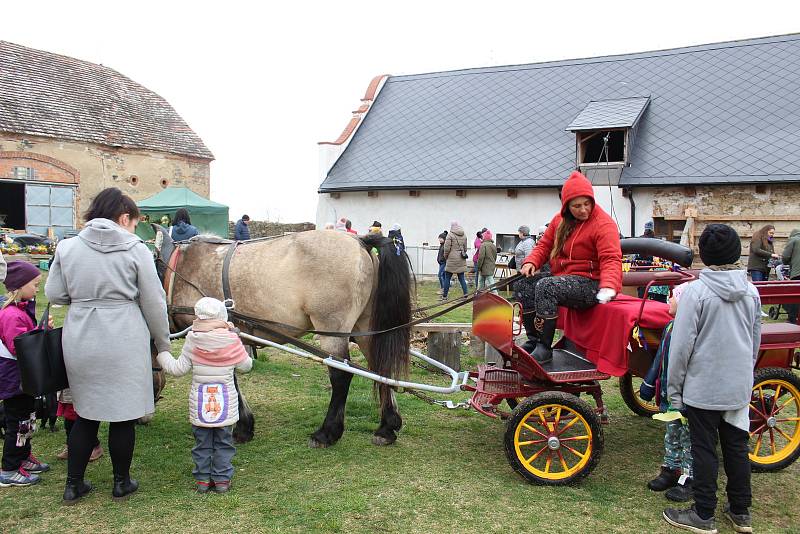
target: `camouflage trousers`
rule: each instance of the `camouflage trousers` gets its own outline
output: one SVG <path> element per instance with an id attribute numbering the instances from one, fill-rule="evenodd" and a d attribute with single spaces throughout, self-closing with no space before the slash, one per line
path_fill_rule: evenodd
<path id="1" fill-rule="evenodd" d="M 663 465 L 671 469 L 680 469 L 682 474 L 692 478 L 692 459 L 690 433 L 688 424 L 684 424 L 679 420 L 668 422 L 666 429 L 664 440 L 665 451 Z"/>

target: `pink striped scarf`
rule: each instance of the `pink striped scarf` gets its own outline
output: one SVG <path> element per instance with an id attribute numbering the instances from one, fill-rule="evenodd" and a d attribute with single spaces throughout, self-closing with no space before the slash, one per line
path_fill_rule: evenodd
<path id="1" fill-rule="evenodd" d="M 237 365 L 246 359 L 248 355 L 237 334 L 224 327 L 205 331 L 193 331 L 188 334 L 183 350 L 190 354 L 193 362 L 198 364 L 219 367 Z"/>

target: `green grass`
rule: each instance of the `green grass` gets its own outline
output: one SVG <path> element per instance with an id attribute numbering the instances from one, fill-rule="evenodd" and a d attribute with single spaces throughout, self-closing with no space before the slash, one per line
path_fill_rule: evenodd
<path id="1" fill-rule="evenodd" d="M 355 377 L 347 406 L 346 433 L 341 441 L 329 449 L 311 450 L 305 442 L 321 421 L 329 398 L 327 373 L 318 366 L 272 350 L 261 351 L 252 373 L 242 376 L 241 383 L 257 417 L 255 441 L 238 447 L 234 485 L 231 494 L 199 496 L 192 492 L 190 447 L 194 444 L 186 414 L 189 378 L 170 379 L 151 425 L 138 428 L 133 472 L 142 489 L 124 504 L 110 501 L 111 465 L 107 455 L 89 467 L 86 475 L 98 489 L 75 507 L 60 506 L 66 465 L 53 457 L 63 446 L 64 433 L 37 432 L 33 442 L 34 451 L 54 467 L 35 488 L 0 489 L 0 525 L 3 532 L 312 532 L 531 532 L 673 532 L 659 516 L 668 501 L 644 487 L 657 472 L 662 450 L 663 424 L 632 415 L 621 401 L 615 379 L 603 384 L 612 422 L 605 427 L 605 451 L 597 469 L 578 487 L 557 488 L 530 486 L 511 470 L 502 451 L 503 423 L 466 411 L 449 411 L 428 405 L 408 395 L 399 395 L 398 402 L 405 424 L 396 445 L 382 449 L 369 442 L 379 420 L 369 381 Z M 753 475 L 755 525 L 759 532 L 796 532 L 800 483 L 800 465 L 796 464 L 779 473 Z M 424 285 L 420 298 L 427 299 L 436 289 Z M 414 379 L 439 380 L 414 369 Z M 461 315 L 446 319 L 459 322 L 469 320 Z M 728 525 L 720 524 L 721 532 L 733 532 Z M 64 309 L 54 310 L 59 323 Z"/>

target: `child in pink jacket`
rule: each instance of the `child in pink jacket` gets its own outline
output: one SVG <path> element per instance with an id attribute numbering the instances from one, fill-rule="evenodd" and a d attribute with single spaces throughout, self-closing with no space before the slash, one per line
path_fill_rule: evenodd
<path id="1" fill-rule="evenodd" d="M 15 338 L 36 328 L 35 313 L 35 298 L 41 278 L 41 274 L 38 268 L 31 264 L 23 261 L 8 262 L 6 276 L 4 283 L 8 292 L 0 310 L 0 398 L 3 402 L 5 411 L 5 432 L 2 457 L 2 468 L 0 472 L 0 487 L 14 487 L 29 486 L 40 482 L 38 474 L 50 470 L 49 465 L 41 462 L 32 455 L 30 442 L 35 428 L 34 398 L 23 393 L 21 389 L 20 374 L 16 357 Z"/>
<path id="2" fill-rule="evenodd" d="M 196 319 L 184 345 L 181 355 L 176 361 L 168 351 L 158 354 L 158 362 L 167 373 L 178 377 L 192 370 L 192 384 L 189 397 L 189 416 L 196 442 L 192 452 L 195 468 L 193 472 L 198 493 L 206 493 L 211 490 L 217 493 L 228 492 L 233 471 L 232 460 L 236 451 L 233 442 L 233 427 L 239 418 L 238 407 L 238 394 L 234 381 L 234 371 L 248 372 L 252 367 L 252 362 L 238 336 L 227 321 L 227 310 L 221 301 L 204 296 L 195 305 Z"/>

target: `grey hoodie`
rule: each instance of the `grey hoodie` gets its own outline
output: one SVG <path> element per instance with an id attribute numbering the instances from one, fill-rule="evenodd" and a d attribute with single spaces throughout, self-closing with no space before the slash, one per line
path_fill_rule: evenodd
<path id="1" fill-rule="evenodd" d="M 726 411 L 742 409 L 750 403 L 753 380 L 753 367 L 760 347 L 761 317 L 760 298 L 755 286 L 748 281 L 745 270 L 716 271 L 705 268 L 700 274 L 699 280 L 688 285 L 681 295 L 670 342 L 667 392 L 672 406 L 680 410 L 686 405 L 704 410 Z"/>
<path id="2" fill-rule="evenodd" d="M 170 349 L 169 332 L 165 296 L 150 252 L 141 240 L 108 219 L 90 220 L 77 237 L 59 242 L 44 291 L 51 303 L 69 306 L 62 333 L 62 346 L 75 410 L 84 418 L 101 421 L 125 421 L 138 418 L 154 410 L 150 348 L 151 337 L 159 353 Z"/>

